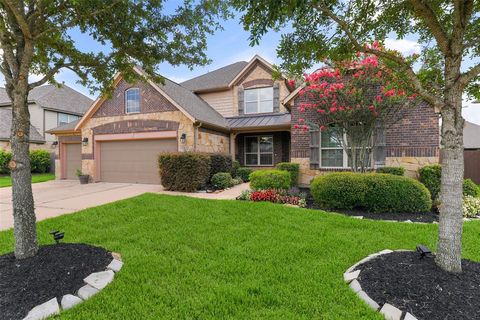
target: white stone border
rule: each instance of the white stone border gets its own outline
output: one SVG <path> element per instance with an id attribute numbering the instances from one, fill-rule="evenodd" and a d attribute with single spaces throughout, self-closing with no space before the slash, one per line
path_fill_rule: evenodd
<path id="1" fill-rule="evenodd" d="M 76 295 L 70 294 L 64 295 L 61 300 L 59 305 L 57 297 L 55 297 L 50 300 L 31 309 L 27 315 L 23 320 L 41 320 L 46 319 L 54 315 L 58 315 L 61 310 L 67 310 L 83 302 L 99 292 L 111 282 L 113 281 L 115 273 L 119 272 L 122 268 L 123 264 L 120 254 L 111 252 L 113 259 L 104 271 L 93 273 L 84 279 L 85 285 L 77 290 Z"/>
<path id="2" fill-rule="evenodd" d="M 362 290 L 360 282 L 359 283 L 358 278 L 361 272 L 361 269 L 355 270 L 358 266 L 381 255 L 388 254 L 395 252 L 399 252 L 412 251 L 410 250 L 397 250 L 393 251 L 388 249 L 386 249 L 379 252 L 372 254 L 361 260 L 346 270 L 344 274 L 344 280 L 355 293 L 368 305 L 373 309 L 383 314 L 386 320 L 401 320 L 402 318 L 403 311 L 388 303 L 385 303 L 380 309 L 380 305 L 372 299 Z M 418 319 L 408 312 L 407 311 L 404 320 L 416 320 Z"/>

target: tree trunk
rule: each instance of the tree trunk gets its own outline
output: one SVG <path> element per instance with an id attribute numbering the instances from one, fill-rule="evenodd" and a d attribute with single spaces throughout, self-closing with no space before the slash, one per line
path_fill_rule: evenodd
<path id="1" fill-rule="evenodd" d="M 454 86 L 449 89 L 447 88 L 445 96 L 445 104 L 442 111 L 441 146 L 442 171 L 441 186 L 441 198 L 439 232 L 439 238 L 437 250 L 436 263 L 443 269 L 450 272 L 458 273 L 462 271 L 461 260 L 463 217 L 463 189 L 464 167 L 463 140 L 463 133 L 464 121 L 461 114 L 462 96 L 462 92 L 458 87 Z"/>
<path id="2" fill-rule="evenodd" d="M 27 100 L 28 98 L 28 84 L 27 79 L 20 79 L 13 90 L 10 91 L 10 96 L 12 100 L 12 119 L 11 136 L 12 160 L 10 164 L 12 181 L 12 195 L 14 223 L 15 249 L 15 257 L 18 259 L 23 259 L 34 256 L 38 252 L 38 247 L 36 229 L 36 219 L 34 209 L 34 202 L 31 183 L 31 168 L 29 152 L 30 117 Z"/>

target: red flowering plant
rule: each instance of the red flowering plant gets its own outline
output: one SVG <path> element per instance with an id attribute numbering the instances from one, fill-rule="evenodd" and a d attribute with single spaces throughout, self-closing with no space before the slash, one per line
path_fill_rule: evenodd
<path id="1" fill-rule="evenodd" d="M 313 110 L 317 116 L 315 121 L 310 121 L 300 118 L 293 128 L 314 131 L 322 131 L 327 134 L 331 142 L 340 145 L 346 152 L 352 171 L 366 171 L 371 165 L 371 157 L 373 149 L 381 139 L 381 132 L 388 126 L 402 118 L 408 110 L 415 106 L 418 101 L 412 87 L 401 73 L 394 72 L 375 55 L 358 52 L 354 60 L 339 62 L 328 62 L 329 66 L 316 71 L 310 74 L 305 74 L 303 87 L 299 93 L 302 102 L 298 107 L 300 112 Z M 371 46 L 378 50 L 384 49 L 375 41 Z"/>

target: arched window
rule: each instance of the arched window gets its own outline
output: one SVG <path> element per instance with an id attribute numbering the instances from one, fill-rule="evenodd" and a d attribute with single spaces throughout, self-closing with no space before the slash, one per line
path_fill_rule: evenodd
<path id="1" fill-rule="evenodd" d="M 139 88 L 131 88 L 125 91 L 125 101 L 126 113 L 136 113 L 140 112 L 140 92 Z"/>

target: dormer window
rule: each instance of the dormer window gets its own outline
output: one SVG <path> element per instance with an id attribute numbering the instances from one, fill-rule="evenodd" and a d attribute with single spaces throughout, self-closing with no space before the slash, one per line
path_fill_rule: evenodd
<path id="1" fill-rule="evenodd" d="M 273 112 L 273 87 L 265 87 L 261 88 L 248 89 L 244 91 L 245 109 L 244 114 L 264 113 L 269 113 Z"/>
<path id="2" fill-rule="evenodd" d="M 126 113 L 139 113 L 140 111 L 140 92 L 139 88 L 131 88 L 125 91 L 125 99 Z"/>

